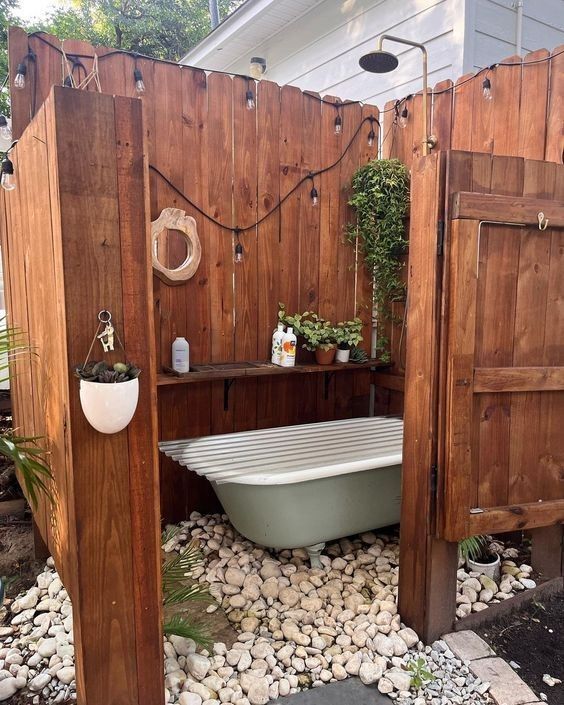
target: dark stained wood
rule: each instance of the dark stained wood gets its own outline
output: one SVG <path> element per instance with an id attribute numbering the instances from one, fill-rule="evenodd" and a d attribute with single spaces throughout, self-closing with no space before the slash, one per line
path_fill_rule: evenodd
<path id="1" fill-rule="evenodd" d="M 440 301 L 440 264 L 436 254 L 436 226 L 443 209 L 441 184 L 444 173 L 444 158 L 438 154 L 417 161 L 412 172 L 412 198 L 418 205 L 411 218 L 412 248 L 410 252 L 410 324 L 419 334 L 408 338 L 406 384 L 410 391 L 406 399 L 402 477 L 402 509 L 400 539 L 400 571 L 399 606 L 403 621 L 415 628 L 424 640 L 429 641 L 451 628 L 455 613 L 455 588 L 458 545 L 434 538 L 435 497 L 431 482 L 432 469 L 437 457 L 437 421 Z M 426 345 L 418 344 L 421 339 L 428 341 Z"/>
<path id="2" fill-rule="evenodd" d="M 360 363 L 334 363 L 329 365 L 309 364 L 298 363 L 293 367 L 281 367 L 268 362 L 247 362 L 220 364 L 196 365 L 191 372 L 180 375 L 173 373 L 165 373 L 157 375 L 157 385 L 164 386 L 200 383 L 215 380 L 246 378 L 311 374 L 318 374 L 326 372 L 337 372 L 347 370 L 361 370 L 369 368 L 387 368 L 390 363 L 383 363 L 375 359 Z"/>
<path id="3" fill-rule="evenodd" d="M 564 531 L 562 523 L 534 529 L 530 532 L 532 541 L 531 550 L 531 562 L 537 572 L 544 578 L 552 578 L 564 575 Z"/>
<path id="4" fill-rule="evenodd" d="M 535 198 L 505 196 L 498 194 L 488 194 L 468 192 L 460 192 L 454 194 L 452 198 L 451 215 L 452 219 L 461 218 L 466 219 L 496 221 L 538 226 L 538 213 L 543 212 L 549 227 L 564 227 L 564 205 L 554 200 Z"/>
<path id="5" fill-rule="evenodd" d="M 564 499 L 544 502 L 537 502 L 484 509 L 482 513 L 470 514 L 469 519 L 469 535 L 488 533 L 498 533 L 516 530 L 530 529 L 557 524 L 564 522 Z"/>
<path id="6" fill-rule="evenodd" d="M 474 373 L 474 392 L 522 392 L 545 391 L 555 391 L 564 390 L 564 367 L 500 367 L 498 368 L 475 368 Z"/>

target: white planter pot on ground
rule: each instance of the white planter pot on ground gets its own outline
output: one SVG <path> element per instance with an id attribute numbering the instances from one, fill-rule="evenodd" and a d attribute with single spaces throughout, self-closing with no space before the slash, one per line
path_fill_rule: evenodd
<path id="1" fill-rule="evenodd" d="M 125 382 L 115 383 L 103 383 L 80 380 L 80 400 L 83 411 L 90 424 L 101 433 L 109 434 L 116 433 L 124 429 L 130 422 L 135 412 L 137 406 L 139 393 L 139 382 L 137 378 Z"/>
<path id="2" fill-rule="evenodd" d="M 349 362 L 350 353 L 350 349 L 341 349 L 337 348 L 335 360 L 336 362 L 345 363 Z"/>
<path id="3" fill-rule="evenodd" d="M 468 558 L 466 562 L 468 570 L 482 574 L 487 576 L 496 582 L 499 582 L 500 576 L 500 557 L 496 556 L 495 562 L 483 563 Z"/>

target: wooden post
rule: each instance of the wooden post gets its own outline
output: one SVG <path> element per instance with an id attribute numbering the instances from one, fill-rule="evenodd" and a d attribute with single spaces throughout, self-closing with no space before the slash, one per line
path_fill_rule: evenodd
<path id="1" fill-rule="evenodd" d="M 543 527 L 531 530 L 532 545 L 531 556 L 531 562 L 537 572 L 544 578 L 552 578 L 564 576 L 564 527 L 561 523 L 556 525 Z"/>
<path id="2" fill-rule="evenodd" d="M 13 154 L 19 186 L 4 199 L 7 213 L 3 244 L 8 261 L 9 321 L 27 332 L 36 352 L 36 361 L 21 363 L 14 391 L 18 418 L 28 419 L 29 429 L 44 437 L 53 471 L 53 506 L 42 500 L 39 525 L 72 601 L 78 704 L 83 705 L 153 705 L 163 701 L 162 597 L 160 567 L 160 526 L 156 402 L 156 364 L 152 304 L 152 273 L 149 242 L 148 176 L 141 101 L 54 86 L 46 102 L 24 132 Z M 112 362 L 125 359 L 142 368 L 138 408 L 128 428 L 114 435 L 99 434 L 88 424 L 80 406 L 78 381 L 71 371 L 86 358 L 101 309 L 111 310 L 115 329 L 125 348 L 103 357 Z M 101 359 L 104 353 L 97 342 L 92 359 Z"/>
<path id="3" fill-rule="evenodd" d="M 405 387 L 409 390 L 405 400 L 400 539 L 399 608 L 403 620 L 417 631 L 422 640 L 429 642 L 452 628 L 455 616 L 457 544 L 434 538 L 435 494 L 438 422 L 440 287 L 441 268 L 437 250 L 438 235 L 443 206 L 444 155 L 436 154 L 418 160 L 412 171 L 412 212 L 410 230 L 408 335 L 407 340 L 407 363 Z"/>

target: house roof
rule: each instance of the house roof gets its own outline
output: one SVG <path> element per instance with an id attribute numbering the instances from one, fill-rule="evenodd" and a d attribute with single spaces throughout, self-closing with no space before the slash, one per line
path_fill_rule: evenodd
<path id="1" fill-rule="evenodd" d="M 286 27 L 291 22 L 308 12 L 323 0 L 247 0 L 227 17 L 180 60 L 181 64 L 197 65 L 209 69 L 222 69 L 244 57 L 250 59 L 254 48 Z"/>

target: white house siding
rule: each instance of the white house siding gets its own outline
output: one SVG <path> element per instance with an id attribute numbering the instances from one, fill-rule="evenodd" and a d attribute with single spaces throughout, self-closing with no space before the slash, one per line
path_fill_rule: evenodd
<path id="1" fill-rule="evenodd" d="M 429 53 L 429 85 L 448 78 L 455 79 L 464 73 L 493 63 L 515 53 L 516 12 L 511 0 L 274 0 L 249 0 L 233 16 L 187 54 L 183 62 L 203 68 L 246 74 L 252 55 L 266 57 L 268 68 L 266 77 L 280 84 L 288 84 L 347 99 L 357 99 L 383 106 L 387 100 L 413 93 L 421 88 L 421 54 L 419 50 L 391 43 L 387 47 L 399 54 L 400 66 L 391 74 L 369 74 L 361 70 L 358 64 L 359 57 L 374 48 L 378 35 L 388 33 L 424 43 Z M 564 0 L 524 0 L 523 52 L 545 47 L 549 49 L 564 42 Z"/>
<path id="2" fill-rule="evenodd" d="M 516 2 L 512 0 L 471 0 L 472 13 L 469 19 L 469 29 L 474 29 L 471 37 L 469 33 L 465 58 L 465 71 L 471 71 L 516 53 L 516 39 L 517 17 Z M 564 0 L 523 0 L 522 47 L 522 54 L 541 48 L 551 49 L 564 43 Z"/>

